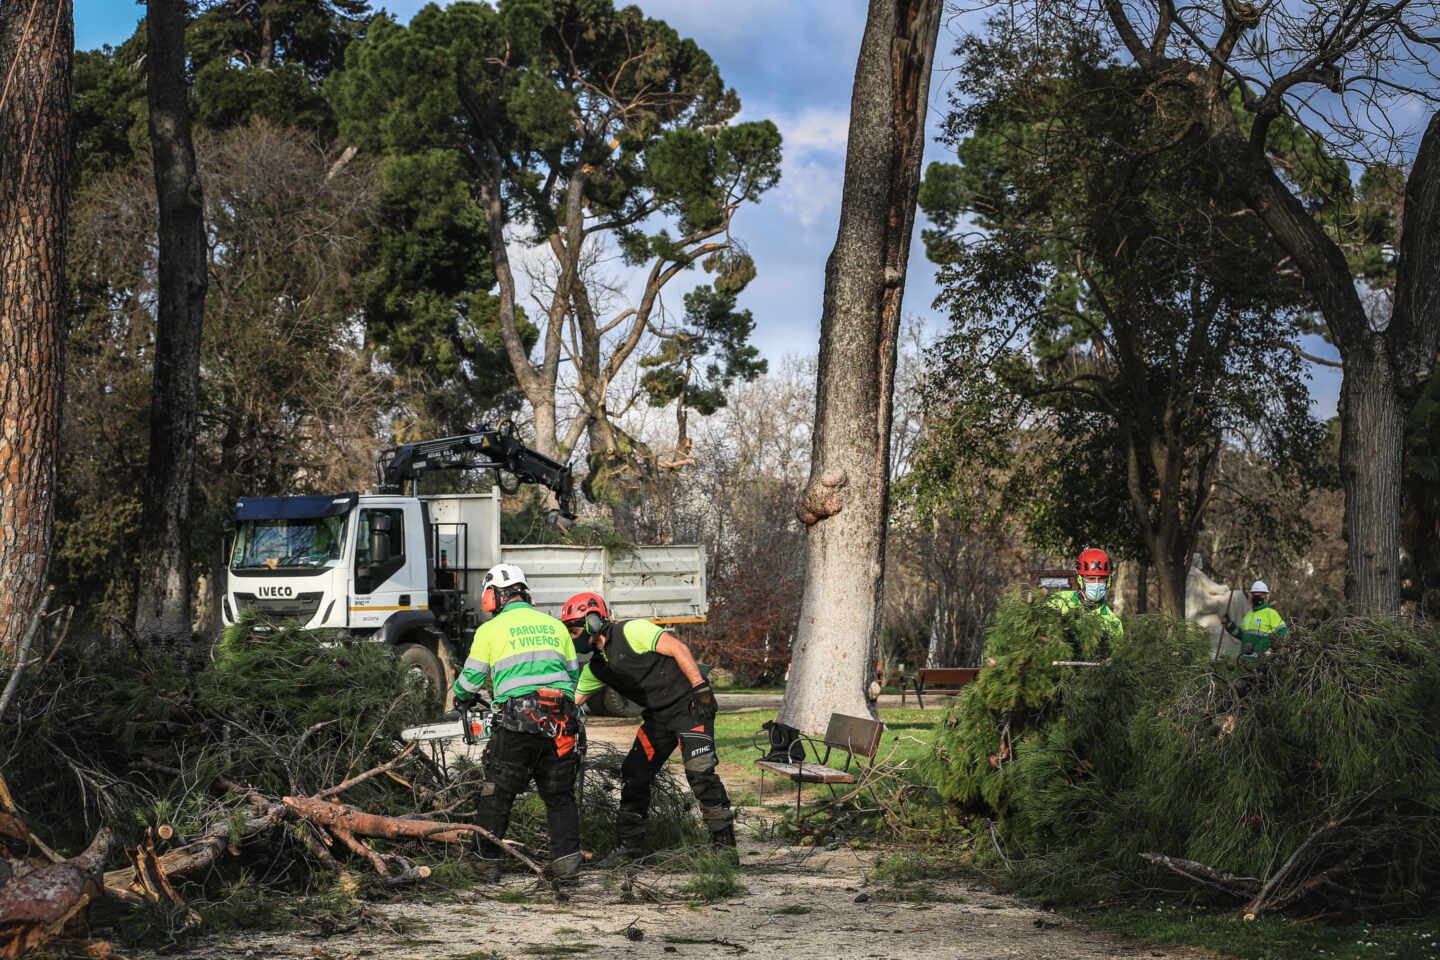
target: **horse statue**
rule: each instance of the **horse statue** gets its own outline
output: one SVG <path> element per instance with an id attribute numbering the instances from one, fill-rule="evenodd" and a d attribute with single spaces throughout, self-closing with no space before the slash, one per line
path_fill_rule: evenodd
<path id="1" fill-rule="evenodd" d="M 1238 624 L 1250 607 L 1247 594 L 1217 582 L 1203 572 L 1201 554 L 1195 554 L 1189 568 L 1186 585 L 1185 615 L 1187 620 L 1199 624 L 1209 635 L 1212 658 L 1239 656 L 1240 642 L 1224 631 L 1223 622 L 1227 617 Z"/>

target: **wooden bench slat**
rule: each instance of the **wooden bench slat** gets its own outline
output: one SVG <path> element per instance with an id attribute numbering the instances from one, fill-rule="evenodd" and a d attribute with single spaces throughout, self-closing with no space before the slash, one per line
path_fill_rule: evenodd
<path id="1" fill-rule="evenodd" d="M 809 783 L 855 783 L 855 776 L 848 772 L 819 764 L 806 763 L 796 764 L 761 759 L 754 761 L 756 766 L 796 782 Z"/>

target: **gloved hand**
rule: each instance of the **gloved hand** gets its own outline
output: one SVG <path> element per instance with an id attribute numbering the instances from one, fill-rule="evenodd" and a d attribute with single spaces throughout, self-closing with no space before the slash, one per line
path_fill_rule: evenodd
<path id="1" fill-rule="evenodd" d="M 712 719 L 717 713 L 717 704 L 711 687 L 708 682 L 703 681 L 692 688 L 689 695 L 689 708 L 691 712 L 704 719 Z"/>

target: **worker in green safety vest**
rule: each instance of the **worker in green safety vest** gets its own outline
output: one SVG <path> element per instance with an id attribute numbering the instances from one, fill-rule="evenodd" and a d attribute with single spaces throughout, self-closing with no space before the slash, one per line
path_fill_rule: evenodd
<path id="1" fill-rule="evenodd" d="M 1288 627 L 1282 616 L 1268 603 L 1270 591 L 1265 581 L 1257 580 L 1250 587 L 1251 610 L 1244 615 L 1239 626 L 1227 618 L 1224 624 L 1226 631 L 1240 641 L 1241 647 L 1239 659 L 1253 660 L 1270 654 L 1274 640 L 1282 639 L 1287 635 Z"/>
<path id="2" fill-rule="evenodd" d="M 495 615 L 476 630 L 470 652 L 452 690 L 457 707 L 481 702 L 487 686 L 492 689 L 493 729 L 482 758 L 485 784 L 477 801 L 476 822 L 492 836 L 478 840 L 481 877 L 494 878 L 504 854 L 496 842 L 504 837 L 515 798 L 533 781 L 546 810 L 552 860 L 546 870 L 554 880 L 571 880 L 583 864 L 575 790 L 581 731 L 574 690 L 581 671 L 576 645 L 562 622 L 533 608 L 528 582 L 521 567 L 503 562 L 489 569 L 482 582 L 481 609 Z"/>
<path id="3" fill-rule="evenodd" d="M 1112 582 L 1113 566 L 1110 558 L 1104 550 L 1094 547 L 1083 550 L 1079 555 L 1076 566 L 1076 579 L 1077 589 L 1069 592 L 1055 593 L 1048 602 L 1064 614 L 1079 608 L 1081 616 L 1101 618 L 1103 631 L 1107 641 L 1112 644 L 1123 636 L 1123 628 L 1120 619 L 1109 606 L 1108 601 Z"/>

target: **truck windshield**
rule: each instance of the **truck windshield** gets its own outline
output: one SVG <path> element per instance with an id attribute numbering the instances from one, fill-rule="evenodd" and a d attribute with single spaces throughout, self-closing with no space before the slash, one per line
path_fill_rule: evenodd
<path id="1" fill-rule="evenodd" d="M 330 568 L 339 563 L 346 532 L 346 516 L 336 516 L 302 520 L 265 520 L 243 521 L 238 526 L 231 566 L 234 570 L 266 568 L 271 569 L 302 567 Z"/>

